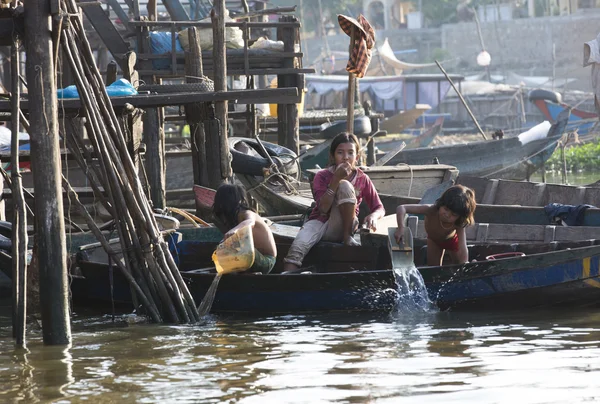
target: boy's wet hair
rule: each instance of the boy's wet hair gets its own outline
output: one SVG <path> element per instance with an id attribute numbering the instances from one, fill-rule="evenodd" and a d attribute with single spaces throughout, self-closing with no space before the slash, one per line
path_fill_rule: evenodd
<path id="1" fill-rule="evenodd" d="M 352 143 L 355 145 L 356 153 L 356 159 L 358 164 L 360 156 L 361 150 L 360 143 L 358 139 L 354 134 L 347 132 L 342 132 L 335 136 L 332 141 L 329 152 L 329 165 L 335 165 L 335 152 L 337 148 L 340 144 L 347 143 Z"/>
<path id="2" fill-rule="evenodd" d="M 460 185 L 454 185 L 446 190 L 435 203 L 435 207 L 439 210 L 440 207 L 444 206 L 454 213 L 459 216 L 455 223 L 456 227 L 465 227 L 474 223 L 474 217 L 473 217 L 476 207 L 475 192 L 470 188 Z"/>
<path id="3" fill-rule="evenodd" d="M 223 184 L 217 189 L 212 208 L 212 210 L 214 217 L 219 224 L 224 226 L 228 230 L 234 227 L 238 224 L 238 216 L 240 209 L 250 210 L 254 211 L 250 206 L 245 189 L 239 185 Z"/>

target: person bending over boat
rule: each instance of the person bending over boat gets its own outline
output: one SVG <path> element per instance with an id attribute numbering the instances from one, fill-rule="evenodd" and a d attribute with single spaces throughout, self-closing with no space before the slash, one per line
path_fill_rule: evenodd
<path id="1" fill-rule="evenodd" d="M 247 226 L 252 227 L 252 233 L 255 249 L 255 257 L 254 264 L 246 271 L 251 272 L 260 272 L 264 274 L 270 273 L 274 266 L 276 261 L 277 251 L 275 240 L 271 231 L 265 222 L 249 205 L 247 197 L 244 188 L 238 185 L 222 184 L 217 190 L 214 200 L 212 209 L 217 227 L 224 233 L 224 240 L 232 236 L 239 230 Z"/>
<path id="2" fill-rule="evenodd" d="M 425 215 L 424 223 L 427 236 L 427 265 L 432 266 L 441 266 L 445 251 L 448 250 L 453 263 L 458 264 L 468 263 L 468 251 L 466 241 L 465 227 L 472 224 L 474 220 L 473 216 L 476 208 L 475 192 L 471 189 L 458 184 L 447 189 L 434 204 L 414 205 L 399 205 L 396 211 L 398 227 L 395 233 L 396 242 L 400 243 L 404 234 L 405 218 L 406 213 Z"/>
<path id="3" fill-rule="evenodd" d="M 284 261 L 284 271 L 292 271 L 302 266 L 303 259 L 310 249 L 320 240 L 342 242 L 347 245 L 357 245 L 353 237 L 359 226 L 358 218 L 359 206 L 364 198 L 371 212 L 363 221 L 363 227 L 376 231 L 377 221 L 385 215 L 384 207 L 370 178 L 356 166 L 360 148 L 358 140 L 354 134 L 346 133 L 340 133 L 333 139 L 329 152 L 329 167 L 318 172 L 313 181 L 312 190 L 316 205 L 312 210 L 308 221 L 303 225 L 291 246 Z"/>

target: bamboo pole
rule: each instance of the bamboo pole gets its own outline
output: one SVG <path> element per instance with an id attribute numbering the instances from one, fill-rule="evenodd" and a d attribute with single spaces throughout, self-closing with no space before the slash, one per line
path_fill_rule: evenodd
<path id="1" fill-rule="evenodd" d="M 466 109 L 469 115 L 476 126 L 479 132 L 485 140 L 488 140 L 487 137 L 483 131 L 474 115 L 468 106 L 462 95 L 456 86 L 440 63 L 436 59 L 435 62 L 438 67 L 442 72 L 458 96 L 461 102 Z"/>
<path id="2" fill-rule="evenodd" d="M 140 279 L 147 279 L 150 294 L 159 296 L 163 312 L 170 321 L 177 322 L 199 321 L 199 316 L 193 299 L 171 257 L 167 246 L 160 233 L 128 150 L 119 124 L 107 94 L 101 77 L 95 65 L 89 44 L 85 38 L 82 21 L 76 13 L 76 6 L 72 0 L 64 0 L 67 10 L 73 17 L 70 26 L 63 33 L 65 52 L 76 72 L 76 82 L 85 111 L 87 120 L 86 125 L 91 142 L 96 151 L 100 167 L 103 172 L 104 187 L 117 215 L 115 219 L 123 247 L 123 252 L 131 250 L 131 256 L 125 260 L 132 268 L 132 272 L 124 266 L 120 268 L 125 275 L 135 271 L 141 272 Z M 138 294 L 140 290 L 147 296 L 142 288 L 134 288 Z M 129 276 L 130 282 L 137 277 Z M 135 261 L 140 265 L 132 265 Z"/>

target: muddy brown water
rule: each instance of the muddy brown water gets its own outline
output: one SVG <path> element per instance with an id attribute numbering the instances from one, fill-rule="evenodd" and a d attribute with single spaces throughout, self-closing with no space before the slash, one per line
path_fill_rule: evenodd
<path id="1" fill-rule="evenodd" d="M 152 325 L 133 315 L 108 316 L 79 312 L 72 316 L 73 339 L 70 347 L 43 346 L 40 329 L 29 328 L 27 350 L 15 350 L 10 327 L 10 309 L 6 305 L 0 309 L 0 403 L 395 403 L 587 403 L 600 401 L 600 312 L 598 308 L 492 313 L 463 313 L 405 310 L 383 315 L 361 315 L 339 314 L 242 317 L 236 316 L 209 316 L 204 324 L 189 326 Z"/>

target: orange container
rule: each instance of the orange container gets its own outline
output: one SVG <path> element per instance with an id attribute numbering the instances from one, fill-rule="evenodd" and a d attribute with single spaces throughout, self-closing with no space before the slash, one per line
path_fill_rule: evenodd
<path id="1" fill-rule="evenodd" d="M 219 245 L 212 255 L 212 259 L 215 264 L 218 274 L 224 274 L 238 272 L 242 272 L 248 269 L 253 265 L 255 257 L 252 230 L 250 226 L 246 226 L 239 230 L 232 236 L 227 239 Z"/>

